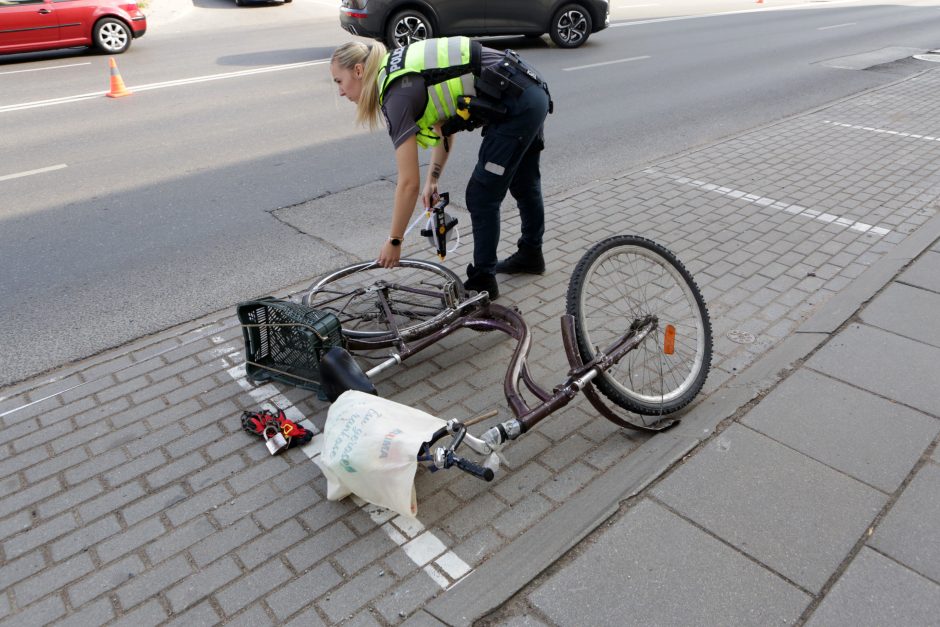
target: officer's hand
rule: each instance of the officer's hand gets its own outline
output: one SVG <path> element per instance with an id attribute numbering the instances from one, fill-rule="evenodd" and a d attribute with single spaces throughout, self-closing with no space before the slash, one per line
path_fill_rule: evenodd
<path id="1" fill-rule="evenodd" d="M 422 192 L 422 201 L 424 209 L 428 209 L 434 205 L 439 199 L 437 183 L 433 183 L 429 181 L 425 186 Z"/>
<path id="2" fill-rule="evenodd" d="M 385 268 L 392 268 L 399 265 L 401 250 L 401 246 L 395 246 L 388 240 L 381 248 L 377 261 L 379 265 Z"/>

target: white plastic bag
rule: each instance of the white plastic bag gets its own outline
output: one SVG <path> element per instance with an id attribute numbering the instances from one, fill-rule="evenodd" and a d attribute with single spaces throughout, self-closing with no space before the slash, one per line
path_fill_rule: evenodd
<path id="1" fill-rule="evenodd" d="M 327 480 L 327 499 L 339 500 L 352 493 L 366 501 L 387 508 L 407 517 L 416 517 L 417 507 L 414 480 L 417 467 L 417 454 L 422 443 L 428 440 L 434 432 L 446 425 L 445 421 L 413 408 L 366 393 L 351 390 L 344 393 L 330 406 L 324 429 L 324 438 L 321 456 L 314 458 Z"/>

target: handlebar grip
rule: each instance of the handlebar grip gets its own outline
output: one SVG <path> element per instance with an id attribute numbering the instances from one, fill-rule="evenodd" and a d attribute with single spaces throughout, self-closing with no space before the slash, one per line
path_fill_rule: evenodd
<path id="1" fill-rule="evenodd" d="M 455 458 L 456 465 L 462 470 L 468 473 L 483 479 L 488 482 L 493 480 L 495 475 L 492 469 L 484 467 L 464 458 Z"/>

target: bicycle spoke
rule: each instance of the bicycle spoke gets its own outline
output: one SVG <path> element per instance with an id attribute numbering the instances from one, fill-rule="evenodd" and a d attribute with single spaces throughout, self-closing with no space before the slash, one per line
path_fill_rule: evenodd
<path id="1" fill-rule="evenodd" d="M 462 297 L 464 292 L 458 278 L 449 270 L 434 263 L 405 259 L 398 267 L 387 269 L 370 262 L 347 267 L 336 271 L 312 286 L 303 301 L 311 307 L 333 311 L 340 318 L 344 335 L 391 343 L 402 333 L 411 332 L 453 311 L 448 307 L 454 296 Z"/>
<path id="2" fill-rule="evenodd" d="M 639 345 L 595 381 L 600 390 L 612 400 L 629 409 L 660 415 L 688 402 L 704 381 L 710 354 L 710 326 L 697 289 L 681 265 L 669 252 L 648 240 L 631 236 L 618 236 L 599 243 L 582 258 L 573 274 L 568 296 L 569 312 L 575 312 L 579 346 L 586 359 L 613 343 L 637 320 L 654 315 L 658 327 Z M 667 354 L 664 335 L 668 325 L 673 325 L 675 333 L 671 349 Z"/>

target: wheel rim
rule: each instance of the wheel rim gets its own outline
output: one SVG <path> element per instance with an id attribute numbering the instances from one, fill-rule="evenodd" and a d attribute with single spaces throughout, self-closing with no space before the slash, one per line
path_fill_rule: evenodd
<path id="1" fill-rule="evenodd" d="M 574 44 L 584 39 L 587 35 L 587 21 L 586 17 L 581 11 L 572 9 L 564 12 L 559 18 L 556 25 L 559 38 L 566 44 Z"/>
<path id="2" fill-rule="evenodd" d="M 699 317 L 695 295 L 678 270 L 654 253 L 640 246 L 618 246 L 607 251 L 598 257 L 589 269 L 582 294 L 579 316 L 584 336 L 593 350 L 605 350 L 623 328 L 624 320 L 632 321 L 651 314 L 659 318 L 658 328 L 632 352 L 602 376 L 613 387 L 622 394 L 648 405 L 667 405 L 683 396 L 696 382 L 697 375 L 702 369 L 706 350 L 704 321 Z M 675 352 L 671 356 L 663 353 L 666 325 L 673 325 L 676 329 Z"/>
<path id="3" fill-rule="evenodd" d="M 407 16 L 398 21 L 395 26 L 394 33 L 394 38 L 397 44 L 402 47 L 414 42 L 427 39 L 429 34 L 427 25 L 421 18 L 413 16 Z"/>
<path id="4" fill-rule="evenodd" d="M 462 294 L 462 288 L 456 276 L 447 269 L 432 263 L 415 260 L 402 260 L 401 265 L 392 269 L 379 268 L 374 262 L 366 262 L 336 271 L 314 284 L 303 298 L 304 303 L 313 308 L 332 312 L 339 318 L 346 336 L 358 338 L 377 338 L 387 336 L 391 333 L 387 312 L 380 309 L 378 292 L 382 289 L 392 304 L 391 312 L 398 331 L 420 329 L 431 324 L 440 316 L 449 311 L 442 297 L 448 287 Z M 402 285 L 409 289 L 399 289 Z"/>
<path id="5" fill-rule="evenodd" d="M 99 32 L 100 41 L 103 47 L 110 51 L 120 50 L 127 44 L 128 36 L 124 28 L 117 24 L 113 23 L 108 23 L 103 25 Z"/>

